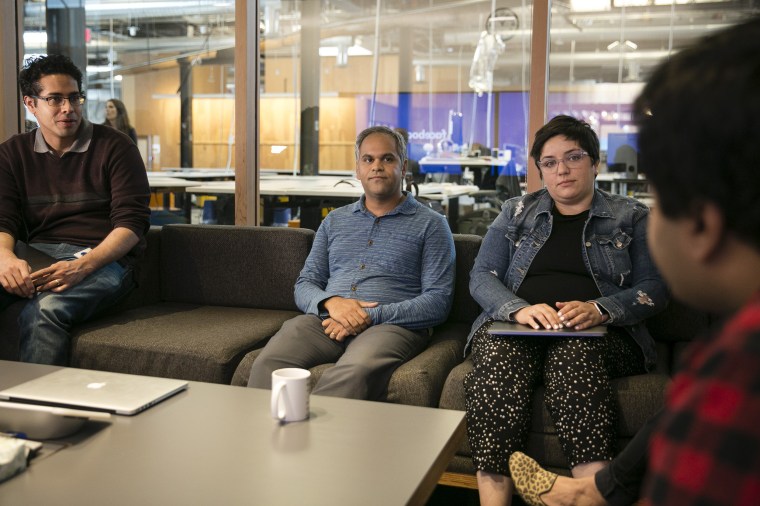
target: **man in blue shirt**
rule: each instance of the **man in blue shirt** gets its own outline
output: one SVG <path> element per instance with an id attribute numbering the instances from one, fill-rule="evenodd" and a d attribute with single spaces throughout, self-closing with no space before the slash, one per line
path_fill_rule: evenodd
<path id="1" fill-rule="evenodd" d="M 455 272 L 455 250 L 450 230 L 444 217 L 418 202 L 402 188 L 407 166 L 406 145 L 401 135 L 386 127 L 371 127 L 360 133 L 356 141 L 356 172 L 365 192 L 359 201 L 332 211 L 318 229 L 312 249 L 295 286 L 296 304 L 306 314 L 290 319 L 270 341 L 253 364 L 248 387 L 271 388 L 271 371 L 288 367 L 309 368 L 334 361 L 335 366 L 325 371 L 313 389 L 314 394 L 351 398 L 377 400 L 385 396 L 390 376 L 397 367 L 423 350 L 428 345 L 431 328 L 446 320 L 452 301 Z"/>

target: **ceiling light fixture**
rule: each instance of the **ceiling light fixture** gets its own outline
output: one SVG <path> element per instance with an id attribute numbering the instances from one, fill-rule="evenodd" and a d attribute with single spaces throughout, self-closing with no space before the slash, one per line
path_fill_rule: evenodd
<path id="1" fill-rule="evenodd" d="M 371 56 L 372 52 L 365 48 L 358 46 L 351 46 L 347 48 L 347 56 Z M 339 52 L 339 47 L 335 46 L 325 46 L 319 48 L 319 55 L 323 57 L 337 57 Z"/>
<path id="2" fill-rule="evenodd" d="M 570 2 L 571 10 L 574 11 L 584 12 L 601 11 L 607 11 L 611 9 L 610 0 L 571 0 Z"/>
<path id="3" fill-rule="evenodd" d="M 638 47 L 638 45 L 632 41 L 628 40 L 624 40 L 621 47 L 621 41 L 614 41 L 607 46 L 607 51 L 612 51 L 617 49 L 621 51 L 636 50 Z"/>

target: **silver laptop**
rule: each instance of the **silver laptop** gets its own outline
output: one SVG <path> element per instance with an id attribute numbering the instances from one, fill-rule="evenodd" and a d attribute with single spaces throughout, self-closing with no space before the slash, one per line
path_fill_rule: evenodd
<path id="1" fill-rule="evenodd" d="M 588 337 L 603 336 L 608 332 L 606 326 L 596 326 L 581 330 L 577 330 L 570 328 L 562 328 L 555 330 L 539 329 L 535 329 L 527 325 L 502 321 L 496 321 L 491 326 L 488 332 L 493 335 L 534 336 L 550 336 L 557 337 L 561 336 L 582 337 Z"/>
<path id="2" fill-rule="evenodd" d="M 0 391 L 0 399 L 52 406 L 98 410 L 123 415 L 134 415 L 163 400 L 185 389 L 188 385 L 188 381 L 72 368 L 64 368 L 10 388 Z"/>

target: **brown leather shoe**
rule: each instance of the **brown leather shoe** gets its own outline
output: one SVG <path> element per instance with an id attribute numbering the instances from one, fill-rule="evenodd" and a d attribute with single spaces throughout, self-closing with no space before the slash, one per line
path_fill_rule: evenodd
<path id="1" fill-rule="evenodd" d="M 535 506 L 546 506 L 540 497 L 543 494 L 550 491 L 554 484 L 558 476 L 543 469 L 535 460 L 520 452 L 515 452 L 510 456 L 509 463 L 510 473 L 516 489 L 519 494 L 528 505 Z"/>

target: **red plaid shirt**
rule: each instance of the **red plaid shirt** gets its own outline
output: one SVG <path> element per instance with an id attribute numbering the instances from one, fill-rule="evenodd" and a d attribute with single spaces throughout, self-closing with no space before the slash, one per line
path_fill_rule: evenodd
<path id="1" fill-rule="evenodd" d="M 649 474 L 644 492 L 646 504 L 661 505 L 760 505 L 760 292 L 724 326 L 717 339 L 695 341 L 682 370 L 675 378 L 669 390 L 664 413 L 650 441 Z"/>

